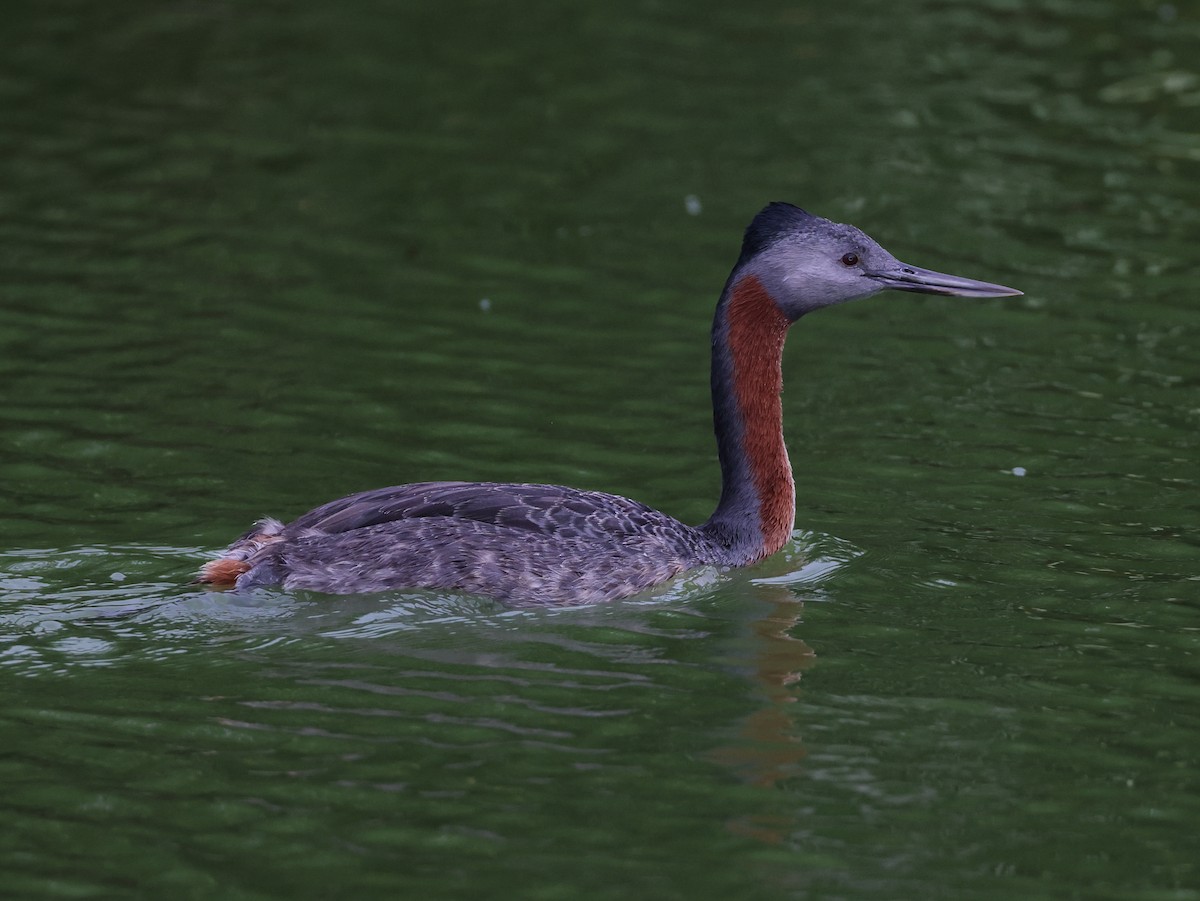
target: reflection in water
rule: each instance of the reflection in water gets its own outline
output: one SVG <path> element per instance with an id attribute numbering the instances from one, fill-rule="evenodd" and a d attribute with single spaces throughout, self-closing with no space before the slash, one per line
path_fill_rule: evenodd
<path id="1" fill-rule="evenodd" d="M 735 742 L 715 749 L 709 755 L 711 759 L 729 768 L 748 784 L 769 788 L 797 773 L 806 752 L 789 706 L 795 702 L 793 686 L 800 680 L 802 673 L 814 664 L 816 655 L 806 643 L 791 634 L 802 618 L 803 604 L 785 585 L 769 584 L 757 586 L 770 605 L 767 614 L 751 622 L 753 676 L 762 699 L 760 706 L 743 720 Z M 767 813 L 750 813 L 734 819 L 727 824 L 731 832 L 771 844 L 780 844 L 794 827 L 791 819 Z"/>
<path id="2" fill-rule="evenodd" d="M 746 669 L 758 692 L 757 708 L 741 721 L 735 740 L 711 751 L 708 757 L 733 771 L 745 784 L 772 790 L 798 774 L 807 753 L 792 708 L 796 699 L 796 684 L 817 659 L 814 650 L 794 633 L 803 618 L 804 598 L 821 599 L 821 584 L 859 552 L 844 543 L 806 533 L 797 533 L 795 542 L 766 567 L 781 569 L 780 574 L 753 580 L 752 609 L 763 611 L 748 622 L 744 637 L 746 645 L 739 655 L 749 664 Z M 729 832 L 771 845 L 782 843 L 797 827 L 792 817 L 759 810 L 728 821 Z"/>
<path id="3" fill-rule="evenodd" d="M 756 687 L 757 707 L 742 720 L 734 740 L 711 751 L 709 758 L 734 772 L 746 785 L 773 790 L 799 774 L 807 753 L 792 708 L 796 701 L 796 685 L 817 660 L 815 651 L 793 633 L 802 620 L 805 600 L 824 600 L 822 584 L 860 553 L 848 543 L 801 530 L 782 553 L 759 568 L 776 573 L 753 579 L 747 608 L 759 612 L 745 625 L 743 637 L 745 645 L 737 656 L 747 662 L 745 669 Z M 726 827 L 731 833 L 771 845 L 782 844 L 797 826 L 793 817 L 759 809 L 728 820 Z"/>
<path id="4" fill-rule="evenodd" d="M 740 733 L 746 744 L 714 751 L 714 758 L 740 771 L 747 782 L 768 787 L 792 774 L 795 766 L 805 755 L 798 737 L 793 734 L 793 724 L 785 706 L 794 702 L 791 688 L 801 677 L 801 673 L 815 662 L 815 653 L 801 640 L 792 636 L 791 631 L 801 620 L 803 605 L 785 587 L 762 586 L 772 596 L 770 613 L 753 623 L 755 680 L 767 704 L 746 718 Z"/>

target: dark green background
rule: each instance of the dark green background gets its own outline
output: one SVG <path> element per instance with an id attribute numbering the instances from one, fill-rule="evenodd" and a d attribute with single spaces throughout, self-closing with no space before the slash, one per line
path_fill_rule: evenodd
<path id="1" fill-rule="evenodd" d="M 18 2 L 5 5 L 0 75 L 0 863 L 7 897 L 708 899 L 1199 899 L 1200 754 L 1197 243 L 1200 193 L 1200 21 L 1192 5 L 1101 0 L 875 3 L 541 2 Z M 797 543 L 756 570 L 696 576 L 649 599 L 582 609 L 512 613 L 476 599 L 403 593 L 365 598 L 204 594 L 186 583 L 197 564 L 264 513 L 288 517 L 348 491 L 434 478 L 553 481 L 633 495 L 692 522 L 708 515 L 718 490 L 707 395 L 708 319 L 746 221 L 775 198 L 863 227 L 906 261 L 1022 287 L 1026 297 L 979 303 L 891 294 L 805 319 L 789 341 L 784 406 L 799 495 Z"/>

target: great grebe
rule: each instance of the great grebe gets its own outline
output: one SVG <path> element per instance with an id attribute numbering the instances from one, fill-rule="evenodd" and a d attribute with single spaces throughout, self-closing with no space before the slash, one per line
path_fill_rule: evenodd
<path id="1" fill-rule="evenodd" d="M 638 502 L 610 494 L 550 485 L 450 482 L 418 483 L 358 493 L 320 506 L 286 525 L 270 518 L 261 521 L 203 569 L 198 581 L 241 588 L 271 586 L 343 594 L 406 588 L 446 589 L 491 597 L 508 603 L 553 605 L 596 602 L 630 596 L 698 566 L 746 566 L 777 552 L 790 537 L 795 515 L 794 483 L 782 428 L 782 353 L 788 328 L 807 312 L 889 290 L 981 298 L 1020 295 L 1016 289 L 905 265 L 859 229 L 827 220 L 785 203 L 771 203 L 747 227 L 740 255 L 718 301 L 712 332 L 711 385 L 722 489 L 715 511 L 705 523 L 692 527 Z"/>

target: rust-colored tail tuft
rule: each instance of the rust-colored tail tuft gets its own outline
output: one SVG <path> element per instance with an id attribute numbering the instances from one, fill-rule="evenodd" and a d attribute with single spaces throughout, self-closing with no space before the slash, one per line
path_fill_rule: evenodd
<path id="1" fill-rule="evenodd" d="M 234 586 L 240 575 L 253 568 L 252 560 L 264 547 L 282 540 L 283 524 L 276 520 L 267 518 L 258 522 L 255 527 L 244 534 L 226 549 L 221 557 L 204 565 L 195 580 L 196 583 L 205 583 L 221 586 Z"/>
<path id="2" fill-rule="evenodd" d="M 249 564 L 243 560 L 228 558 L 221 558 L 206 563 L 201 569 L 196 581 L 220 586 L 233 586 L 239 576 L 250 568 Z"/>

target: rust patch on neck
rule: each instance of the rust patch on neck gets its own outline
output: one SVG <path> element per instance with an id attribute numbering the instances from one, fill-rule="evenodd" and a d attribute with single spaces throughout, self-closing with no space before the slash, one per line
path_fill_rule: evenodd
<path id="1" fill-rule="evenodd" d="M 795 517 L 795 494 L 793 477 L 782 431 L 782 354 L 789 321 L 756 276 L 742 277 L 733 287 L 726 311 L 729 347 L 732 359 L 733 392 L 742 420 L 742 446 L 756 492 L 765 557 L 780 549 L 790 536 Z"/>

